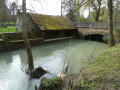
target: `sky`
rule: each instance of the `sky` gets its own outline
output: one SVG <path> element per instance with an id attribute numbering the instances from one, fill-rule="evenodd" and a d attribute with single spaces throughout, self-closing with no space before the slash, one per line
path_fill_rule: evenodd
<path id="1" fill-rule="evenodd" d="M 26 5 L 27 9 L 30 9 L 27 11 L 31 10 L 34 12 L 32 13 L 37 13 L 51 15 L 59 15 L 60 17 L 61 13 L 61 0 L 26 0 Z M 22 0 L 9 0 L 7 1 L 13 2 L 15 2 L 13 1 L 20 3 L 18 4 L 22 5 Z M 89 13 L 88 12 L 86 9 L 83 13 L 84 13 L 84 17 L 87 18 Z"/>
<path id="2" fill-rule="evenodd" d="M 26 5 L 27 9 L 30 9 L 36 13 L 44 14 L 51 15 L 61 15 L 61 0 L 26 0 Z M 16 2 L 18 1 L 19 4 L 22 5 L 22 0 L 7 0 L 11 2 L 17 1 Z"/>

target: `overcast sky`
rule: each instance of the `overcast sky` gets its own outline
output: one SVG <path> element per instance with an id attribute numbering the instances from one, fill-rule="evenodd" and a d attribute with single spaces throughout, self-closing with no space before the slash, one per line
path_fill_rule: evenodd
<path id="1" fill-rule="evenodd" d="M 38 13 L 52 15 L 60 15 L 61 11 L 61 0 L 26 0 L 27 8 L 27 9 L 31 9 L 32 10 L 36 12 L 34 13 Z M 16 1 L 15 2 L 19 1 L 18 2 L 21 6 L 22 2 L 22 0 L 8 0 L 8 1 L 12 2 Z"/>
<path id="2" fill-rule="evenodd" d="M 37 13 L 51 15 L 61 15 L 61 0 L 26 0 L 27 9 L 29 9 L 36 12 L 33 13 Z M 19 5 L 22 5 L 22 0 L 7 0 L 10 2 L 15 2 L 13 1 L 18 2 Z M 87 10 L 83 12 L 85 18 L 87 18 L 89 13 L 88 14 L 88 10 Z"/>

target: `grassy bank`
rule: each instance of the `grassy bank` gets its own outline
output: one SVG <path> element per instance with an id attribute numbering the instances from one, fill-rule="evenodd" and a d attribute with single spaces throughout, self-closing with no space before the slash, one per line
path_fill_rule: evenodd
<path id="1" fill-rule="evenodd" d="M 104 51 L 99 57 L 97 57 L 95 61 L 87 67 L 82 70 L 78 75 L 73 75 L 69 78 L 65 79 L 62 84 L 64 84 L 60 87 L 65 88 L 62 90 L 116 90 L 120 89 L 120 44 L 118 45 L 117 45 Z M 40 90 L 42 90 L 41 88 Z"/>
<path id="2" fill-rule="evenodd" d="M 103 89 L 112 90 L 110 89 L 115 90 L 120 88 L 120 44 L 115 46 L 111 48 L 110 48 L 105 51 L 97 58 L 95 62 L 90 65 L 85 69 L 81 71 L 81 73 L 77 76 L 78 77 L 73 79 L 73 87 L 75 88 L 86 89 L 84 88 L 88 89 L 92 89 L 96 90 L 98 89 L 102 90 L 101 89 L 105 90 Z"/>
<path id="3" fill-rule="evenodd" d="M 16 31 L 16 27 L 9 27 L 1 28 L 0 26 L 0 33 L 3 33 L 14 32 Z"/>

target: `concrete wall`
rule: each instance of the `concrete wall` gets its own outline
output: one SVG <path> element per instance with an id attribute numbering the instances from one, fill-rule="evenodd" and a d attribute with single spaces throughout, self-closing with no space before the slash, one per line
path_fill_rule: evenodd
<path id="1" fill-rule="evenodd" d="M 77 27 L 82 28 L 93 28 L 100 29 L 104 29 L 108 28 L 108 23 L 104 22 L 78 22 L 80 23 L 76 23 L 76 27 L 79 28 Z M 120 25 L 117 23 L 114 24 L 114 29 L 120 29 Z"/>
<path id="2" fill-rule="evenodd" d="M 39 30 L 39 29 L 34 22 L 34 20 L 33 22 L 29 15 L 28 13 L 26 18 L 27 26 L 26 24 L 27 28 L 27 31 L 30 31 Z M 17 13 L 16 27 L 16 28 L 18 32 L 22 32 L 22 13 L 20 12 Z"/>

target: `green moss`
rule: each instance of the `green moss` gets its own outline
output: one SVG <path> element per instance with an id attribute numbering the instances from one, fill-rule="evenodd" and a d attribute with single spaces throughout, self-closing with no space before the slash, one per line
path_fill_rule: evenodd
<path id="1" fill-rule="evenodd" d="M 44 28 L 44 30 L 55 30 L 68 29 L 74 29 L 75 28 L 73 24 L 63 17 L 56 16 L 52 16 L 39 14 L 29 14 L 36 24 L 40 27 Z"/>
<path id="2" fill-rule="evenodd" d="M 11 43 L 10 44 L 10 39 L 6 37 L 1 38 L 3 39 L 3 45 L 5 48 L 9 47 Z"/>
<path id="3" fill-rule="evenodd" d="M 44 77 L 41 81 L 41 85 L 40 86 L 41 90 L 56 90 L 56 89 L 61 87 L 62 83 L 62 79 L 58 77 L 52 79 L 48 79 Z"/>

